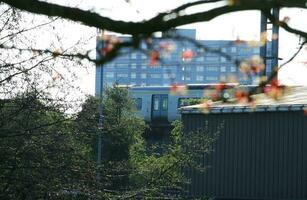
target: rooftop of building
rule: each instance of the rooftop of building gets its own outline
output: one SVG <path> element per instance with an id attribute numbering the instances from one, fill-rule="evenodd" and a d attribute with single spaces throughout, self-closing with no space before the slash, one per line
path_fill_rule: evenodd
<path id="1" fill-rule="evenodd" d="M 251 96 L 255 99 L 255 103 L 251 105 L 247 103 L 246 104 L 238 103 L 234 101 L 230 102 L 214 102 L 210 104 L 210 108 L 205 110 L 205 113 L 234 113 L 239 112 L 237 113 L 246 112 L 263 112 L 286 111 L 298 111 L 307 109 L 307 86 L 294 86 L 285 88 L 285 93 L 279 98 L 276 100 L 262 93 Z M 178 110 L 182 113 L 204 113 L 204 104 L 199 104 L 195 105 L 182 107 Z"/>

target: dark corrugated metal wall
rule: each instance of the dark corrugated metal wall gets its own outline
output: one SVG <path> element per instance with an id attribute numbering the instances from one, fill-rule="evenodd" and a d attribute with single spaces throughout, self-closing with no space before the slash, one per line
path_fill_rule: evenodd
<path id="1" fill-rule="evenodd" d="M 237 199 L 241 198 L 264 199 L 307 199 L 307 117 L 301 112 L 277 112 L 212 114 L 208 115 L 200 114 L 183 114 L 182 117 L 186 132 L 193 131 L 205 126 L 206 120 L 212 133 L 224 122 L 224 124 L 220 134 L 214 145 L 214 151 L 204 161 L 209 167 L 205 173 L 190 171 L 186 174 L 191 177 L 192 184 L 188 186 L 189 194 L 193 196 L 208 196 L 220 198 L 230 198 Z"/>

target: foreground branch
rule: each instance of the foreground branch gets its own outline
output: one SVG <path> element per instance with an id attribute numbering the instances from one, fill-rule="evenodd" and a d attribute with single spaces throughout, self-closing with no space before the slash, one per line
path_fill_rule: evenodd
<path id="1" fill-rule="evenodd" d="M 44 2 L 37 0 L 2 0 L 2 2 L 19 9 L 30 12 L 50 16 L 56 16 L 82 23 L 88 26 L 124 34 L 148 36 L 157 31 L 164 31 L 179 26 L 198 22 L 209 21 L 221 15 L 234 12 L 246 10 L 265 10 L 277 7 L 289 7 L 306 8 L 306 1 L 298 0 L 274 0 L 270 1 L 264 0 L 257 0 L 251 1 L 243 0 L 239 1 L 233 5 L 227 5 L 220 7 L 211 9 L 207 11 L 190 14 L 176 15 L 176 17 L 169 20 L 164 19 L 167 16 L 176 13 L 192 6 L 204 4 L 210 2 L 216 2 L 214 1 L 199 1 L 182 5 L 169 12 L 159 14 L 158 16 L 143 22 L 127 22 L 115 20 L 105 17 L 93 12 L 80 9 Z"/>

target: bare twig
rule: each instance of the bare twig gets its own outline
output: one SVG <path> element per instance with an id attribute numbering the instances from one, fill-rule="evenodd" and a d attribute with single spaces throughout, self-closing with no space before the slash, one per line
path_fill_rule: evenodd
<path id="1" fill-rule="evenodd" d="M 284 66 L 291 62 L 300 52 L 303 48 L 304 46 L 307 42 L 307 41 L 304 41 L 299 47 L 297 51 L 295 52 L 291 58 L 279 66 L 279 70 Z"/>

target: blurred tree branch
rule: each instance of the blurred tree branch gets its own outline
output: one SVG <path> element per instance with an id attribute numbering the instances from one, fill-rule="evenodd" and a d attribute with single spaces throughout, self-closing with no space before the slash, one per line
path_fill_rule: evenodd
<path id="1" fill-rule="evenodd" d="M 203 0 L 185 4 L 178 7 L 168 12 L 162 13 L 151 19 L 141 22 L 126 22 L 112 19 L 90 11 L 86 11 L 78 8 L 74 8 L 36 0 L 3 0 L 0 2 L 3 2 L 18 9 L 38 14 L 41 14 L 49 16 L 56 16 L 74 21 L 83 23 L 85 25 L 101 29 L 124 34 L 148 36 L 157 31 L 165 31 L 178 26 L 199 22 L 209 21 L 219 16 L 229 13 L 247 10 L 260 10 L 258 11 L 266 10 L 277 7 L 300 8 L 306 9 L 306 1 L 298 0 L 256 0 L 250 1 L 244 0 L 232 1 L 234 0 L 223 1 L 219 0 L 207 1 Z M 225 2 L 226 5 L 219 7 L 210 9 L 207 11 L 199 12 L 191 14 L 185 14 L 181 12 L 188 8 L 214 2 Z M 307 35 L 297 30 L 295 33 L 304 37 Z M 289 31 L 287 26 L 283 25 L 282 27 Z M 173 16 L 169 19 L 166 17 L 171 15 Z"/>

